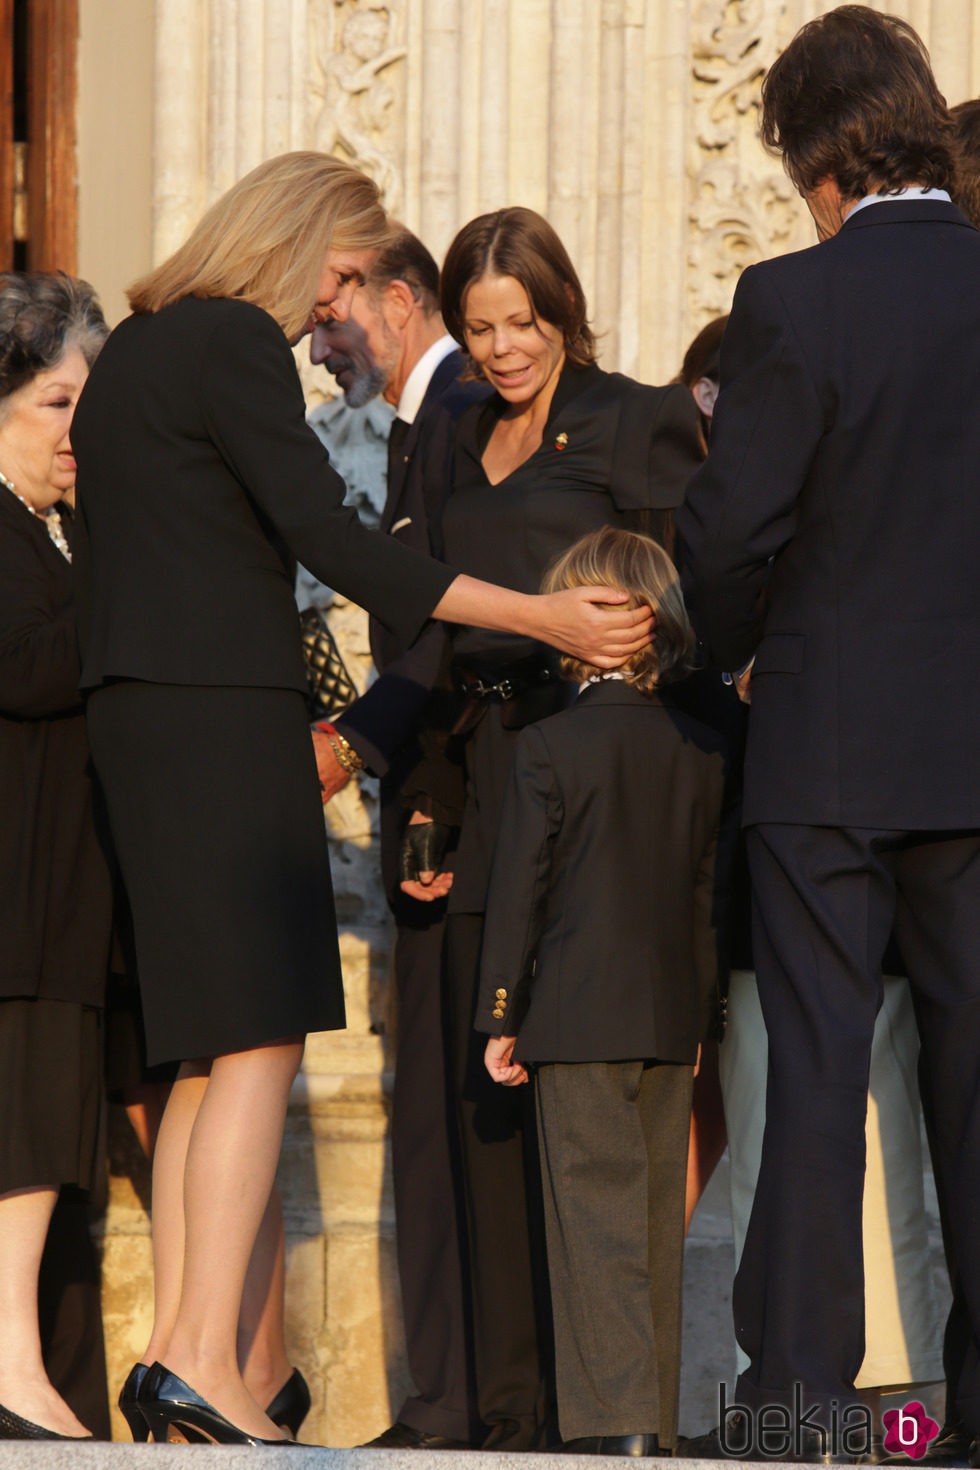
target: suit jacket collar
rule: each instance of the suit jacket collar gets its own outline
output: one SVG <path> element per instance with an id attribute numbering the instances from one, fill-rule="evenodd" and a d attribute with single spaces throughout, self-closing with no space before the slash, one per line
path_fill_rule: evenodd
<path id="1" fill-rule="evenodd" d="M 849 215 L 844 221 L 840 233 L 881 225 L 911 223 L 943 223 L 975 228 L 957 206 L 951 202 L 931 200 L 911 199 L 869 206 Z"/>
<path id="2" fill-rule="evenodd" d="M 663 701 L 658 693 L 646 695 L 625 681 L 609 679 L 592 684 L 585 685 L 581 690 L 572 708 L 587 707 L 601 705 L 662 706 Z"/>

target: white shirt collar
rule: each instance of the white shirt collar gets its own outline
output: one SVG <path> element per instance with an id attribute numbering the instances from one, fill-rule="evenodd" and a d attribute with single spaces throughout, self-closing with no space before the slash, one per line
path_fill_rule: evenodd
<path id="1" fill-rule="evenodd" d="M 917 201 L 932 201 L 951 202 L 950 194 L 946 190 L 919 186 L 911 186 L 896 193 L 888 194 L 873 193 L 862 198 L 848 213 L 847 218 L 868 206 L 881 203 Z"/>
<path id="2" fill-rule="evenodd" d="M 444 359 L 458 347 L 451 335 L 445 334 L 430 346 L 421 356 L 411 371 L 403 387 L 396 410 L 396 417 L 409 424 L 414 422 L 435 370 Z"/>

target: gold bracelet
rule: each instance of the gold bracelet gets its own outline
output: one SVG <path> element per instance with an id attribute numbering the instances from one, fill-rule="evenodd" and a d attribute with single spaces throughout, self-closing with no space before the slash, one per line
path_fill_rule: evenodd
<path id="1" fill-rule="evenodd" d="M 336 727 L 328 722 L 320 722 L 314 727 L 319 731 L 326 734 L 334 754 L 339 764 L 350 776 L 366 768 L 364 760 Z"/>

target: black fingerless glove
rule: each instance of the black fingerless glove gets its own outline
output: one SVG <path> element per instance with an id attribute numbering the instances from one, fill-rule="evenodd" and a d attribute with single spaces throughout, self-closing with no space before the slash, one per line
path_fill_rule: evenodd
<path id="1" fill-rule="evenodd" d="M 399 881 L 418 881 L 420 872 L 439 871 L 442 859 L 453 830 L 448 824 L 434 821 L 407 825 L 403 833 L 399 854 Z"/>

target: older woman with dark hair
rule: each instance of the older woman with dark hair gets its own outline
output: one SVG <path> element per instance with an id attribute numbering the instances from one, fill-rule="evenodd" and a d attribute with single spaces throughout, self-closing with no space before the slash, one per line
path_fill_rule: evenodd
<path id="1" fill-rule="evenodd" d="M 62 275 L 0 275 L 0 812 L 0 1210 L 0 1438 L 85 1438 L 85 1428 L 46 1377 L 38 1320 L 38 1276 L 48 1228 L 61 1185 L 90 1186 L 96 1159 L 101 1086 L 99 1013 L 103 1000 L 111 916 L 110 882 L 94 819 L 73 604 L 69 546 L 57 507 L 76 480 L 70 433 L 74 406 L 108 330 L 91 287 Z"/>
<path id="2" fill-rule="evenodd" d="M 453 566 L 528 593 L 536 588 L 548 564 L 580 536 L 605 525 L 647 531 L 670 546 L 673 514 L 699 461 L 695 404 L 684 386 L 648 387 L 599 368 L 583 289 L 560 238 L 546 220 L 528 208 L 508 208 L 474 219 L 451 243 L 443 268 L 442 303 L 446 325 L 496 392 L 459 421 L 453 488 L 442 519 L 445 556 Z M 449 900 L 448 959 L 471 1245 L 478 1406 L 493 1448 L 523 1449 L 543 1445 L 555 1432 L 546 1389 L 548 1355 L 535 1315 L 535 1295 L 547 1297 L 547 1275 L 534 1217 L 529 1224 L 524 1185 L 527 1100 L 490 1082 L 472 1024 L 490 866 L 518 728 L 560 709 L 570 696 L 558 677 L 558 658 L 533 638 L 493 634 L 465 625 L 454 634 L 454 676 L 469 705 L 463 721 L 466 796 Z M 674 1442 L 670 1406 L 660 1427 L 663 1444 Z M 431 894 L 449 889 L 449 876 L 441 873 L 428 888 Z"/>

